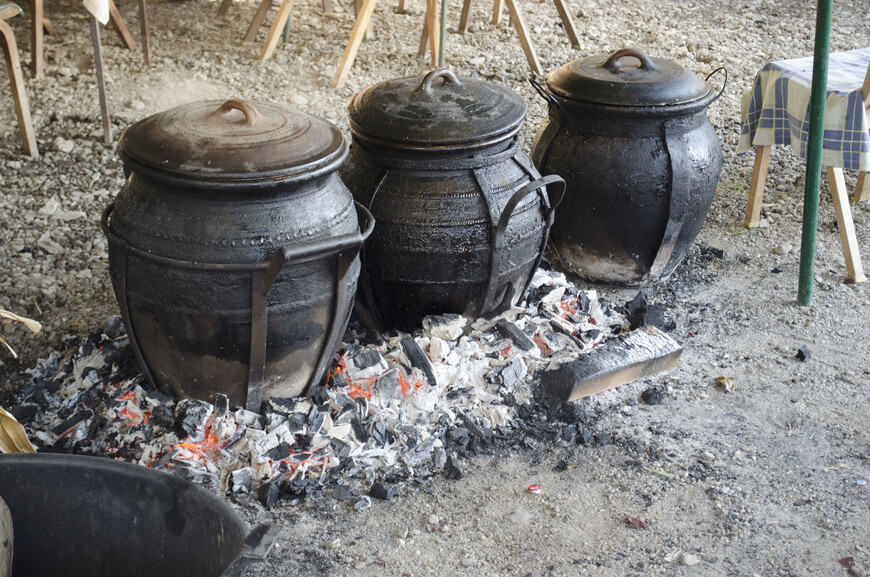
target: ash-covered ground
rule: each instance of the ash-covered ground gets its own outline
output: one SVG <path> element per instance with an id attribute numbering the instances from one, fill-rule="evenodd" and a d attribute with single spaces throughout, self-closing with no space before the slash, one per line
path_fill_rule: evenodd
<path id="1" fill-rule="evenodd" d="M 844 265 L 827 185 L 822 185 L 814 306 L 795 305 L 805 167 L 787 148 L 774 148 L 763 211 L 766 227 L 749 232 L 741 226 L 753 158 L 735 156 L 742 93 L 766 61 L 811 54 L 815 21 L 813 5 L 794 1 L 650 2 L 618 3 L 568 0 L 581 40 L 579 49 L 571 49 L 554 4 L 520 1 L 545 71 L 575 58 L 638 45 L 652 55 L 669 58 L 704 76 L 724 64 L 732 80 L 708 114 L 723 143 L 725 158 L 718 194 L 697 243 L 673 278 L 647 290 L 652 303 L 665 307 L 677 326 L 669 332 L 685 349 L 676 371 L 571 404 L 573 415 L 590 415 L 588 443 L 561 439 L 567 415 L 552 430 L 539 418 L 542 431 L 461 454 L 462 479 L 447 479 L 442 472 L 410 482 L 394 479 L 395 495 L 361 510 L 325 491 L 266 507 L 255 497 L 233 501 L 250 522 L 271 521 L 287 527 L 267 563 L 249 571 L 249 575 L 694 575 L 799 576 L 865 574 L 870 566 L 870 476 L 868 422 L 868 285 L 844 285 Z M 42 157 L 34 162 L 22 155 L 7 80 L 0 81 L 0 307 L 41 321 L 46 329 L 33 339 L 21 325 L 4 323 L 2 336 L 21 354 L 18 361 L 3 353 L 1 404 L 8 409 L 33 379 L 25 370 L 65 348 L 64 337 L 98 334 L 116 310 L 98 216 L 121 187 L 123 176 L 115 151 L 102 143 L 88 23 L 80 6 L 53 2 L 46 7 L 56 32 L 46 38 L 46 79 L 26 81 Z M 226 19 L 216 18 L 216 1 L 150 2 L 153 65 L 146 69 L 140 53 L 124 50 L 110 29 L 103 29 L 110 109 L 116 133 L 142 117 L 191 100 L 239 97 L 287 103 L 342 125 L 349 96 L 371 83 L 426 70 L 416 56 L 424 4 L 411 0 L 407 14 L 397 14 L 394 3 L 379 3 L 373 19 L 375 38 L 364 42 L 345 88 L 329 87 L 352 23 L 352 7 L 336 1 L 335 13 L 324 13 L 320 2 L 298 2 L 292 10 L 290 43 L 280 44 L 272 61 L 257 61 L 260 45 L 238 45 L 257 4 L 236 0 Z M 474 3 L 468 34 L 456 34 L 460 5 L 451 3 L 446 60 L 455 71 L 505 83 L 530 103 L 521 139 L 526 150 L 547 109 L 525 80 L 528 70 L 513 28 L 490 24 L 491 5 Z M 870 15 L 860 2 L 837 2 L 834 7 L 832 49 L 843 50 L 870 45 Z M 860 248 L 866 257 L 870 248 L 867 206 L 852 206 Z M 637 291 L 578 284 L 619 305 L 632 299 Z M 29 62 L 28 13 L 12 21 L 25 62 Z M 137 28 L 136 3 L 122 2 L 119 8 L 133 31 Z M 812 353 L 808 362 L 794 357 L 801 345 Z"/>

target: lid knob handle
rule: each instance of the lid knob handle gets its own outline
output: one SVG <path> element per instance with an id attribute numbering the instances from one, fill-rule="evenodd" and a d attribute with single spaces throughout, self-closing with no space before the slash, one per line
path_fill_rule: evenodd
<path id="1" fill-rule="evenodd" d="M 217 120 L 224 120 L 235 110 L 242 112 L 245 118 L 244 126 L 253 126 L 260 121 L 261 116 L 258 110 L 248 101 L 240 99 L 230 99 L 225 102 L 210 115 L 210 118 Z"/>
<path id="2" fill-rule="evenodd" d="M 625 48 L 614 53 L 600 66 L 611 72 L 616 73 L 621 71 L 621 66 L 617 63 L 622 58 L 628 56 L 634 57 L 640 61 L 640 69 L 650 71 L 656 71 L 658 68 L 646 53 L 639 49 L 631 48 Z"/>
<path id="3" fill-rule="evenodd" d="M 445 84 L 450 83 L 460 86 L 464 85 L 451 70 L 442 68 L 433 70 L 426 74 L 420 84 L 415 90 L 415 92 L 423 91 L 430 96 L 434 95 L 433 88 L 433 84 L 436 79 L 443 79 Z"/>

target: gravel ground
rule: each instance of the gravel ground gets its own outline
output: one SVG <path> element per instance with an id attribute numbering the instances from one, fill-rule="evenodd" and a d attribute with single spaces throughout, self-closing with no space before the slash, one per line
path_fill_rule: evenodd
<path id="1" fill-rule="evenodd" d="M 668 306 L 678 325 L 672 335 L 686 347 L 679 367 L 668 375 L 618 389 L 619 393 L 579 402 L 600 413 L 598 442 L 562 448 L 551 442 L 481 455 L 467 462 L 464 479 L 403 486 L 398 496 L 361 513 L 332 498 L 310 499 L 268 511 L 251 504 L 239 507 L 250 521 L 271 521 L 287 526 L 268 563 L 250 571 L 250 575 L 699 575 L 782 576 L 864 574 L 870 569 L 870 435 L 868 431 L 868 326 L 861 313 L 870 302 L 869 286 L 844 284 L 844 267 L 830 196 L 822 186 L 814 306 L 796 306 L 804 165 L 785 147 L 773 149 L 764 214 L 769 226 L 750 232 L 740 226 L 753 159 L 734 155 L 739 127 L 740 96 L 764 62 L 812 53 L 814 14 L 809 4 L 793 0 L 700 2 L 667 0 L 624 3 L 569 0 L 581 40 L 579 49 L 571 49 L 553 4 L 520 1 L 545 71 L 574 58 L 636 45 L 704 75 L 724 64 L 732 79 L 724 95 L 708 113 L 724 144 L 725 158 L 719 191 L 696 247 L 674 277 L 649 291 L 654 302 Z M 46 38 L 46 79 L 26 82 L 42 157 L 35 161 L 22 156 L 7 80 L 0 87 L 0 307 L 42 321 L 45 330 L 32 339 L 21 326 L 5 324 L 0 334 L 21 353 L 18 361 L 1 352 L 0 380 L 8 391 L 27 379 L 21 372 L 60 344 L 63 335 L 93 333 L 116 309 L 107 272 L 106 243 L 99 229 L 99 215 L 122 184 L 121 165 L 112 147 L 103 146 L 88 24 L 81 7 L 62 2 L 47 4 L 56 32 Z M 295 5 L 289 44 L 279 44 L 273 60 L 257 61 L 259 46 L 238 44 L 257 4 L 236 0 L 226 19 L 216 18 L 216 1 L 151 2 L 152 66 L 145 69 L 140 53 L 124 50 L 111 30 L 103 29 L 109 104 L 116 133 L 139 118 L 191 100 L 234 97 L 289 103 L 340 124 L 350 95 L 371 83 L 426 70 L 416 55 L 424 4 L 414 0 L 404 15 L 392 3 L 380 2 L 372 19 L 376 38 L 364 42 L 345 88 L 329 87 L 353 20 L 349 4 L 325 14 L 318 1 Z M 447 62 L 457 72 L 502 82 L 524 96 L 531 107 L 522 135 L 526 150 L 547 109 L 525 81 L 528 69 L 512 27 L 489 24 L 490 5 L 477 2 L 467 35 L 457 35 L 458 5 L 451 7 Z M 841 50 L 870 45 L 870 13 L 855 2 L 837 2 L 833 15 L 832 49 Z M 870 244 L 867 206 L 853 206 L 860 249 L 867 255 Z M 29 61 L 26 17 L 13 21 L 25 63 Z M 651 385 L 664 391 L 664 404 L 650 406 L 637 399 Z M 127 1 L 119 9 L 135 31 L 136 3 Z M 601 288 L 618 303 L 632 298 L 634 291 Z M 812 360 L 800 363 L 794 354 L 801 344 L 810 348 Z M 736 385 L 730 393 L 714 385 L 719 375 Z M 727 251 L 721 259 L 700 244 Z M 532 482 L 542 486 L 540 494 L 525 491 Z M 632 526 L 629 515 L 648 526 Z"/>

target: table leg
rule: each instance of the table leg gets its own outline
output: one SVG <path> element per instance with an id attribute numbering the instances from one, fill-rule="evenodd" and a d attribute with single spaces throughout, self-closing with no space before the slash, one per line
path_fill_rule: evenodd
<path id="1" fill-rule="evenodd" d="M 459 34 L 464 34 L 467 30 L 469 16 L 470 14 L 470 9 L 472 0 L 464 0 L 459 24 L 458 29 Z"/>
<path id="2" fill-rule="evenodd" d="M 857 178 L 857 183 L 853 199 L 854 203 L 858 203 L 870 200 L 870 179 L 867 172 L 860 171 Z"/>
<path id="3" fill-rule="evenodd" d="M 826 167 L 834 206 L 844 258 L 847 270 L 847 277 L 857 283 L 865 282 L 866 278 L 863 272 L 854 224 L 849 203 L 849 199 L 842 167 Z"/>
<path id="4" fill-rule="evenodd" d="M 31 41 L 32 57 L 31 67 L 32 77 L 39 79 L 44 78 L 43 59 L 44 61 L 44 32 L 43 27 L 44 11 L 43 0 L 32 0 L 32 6 L 33 10 L 32 19 Z"/>
<path id="5" fill-rule="evenodd" d="M 90 18 L 95 60 L 95 68 L 98 86 L 100 107 L 103 127 L 104 139 L 104 143 L 108 146 L 112 144 L 112 137 L 111 124 L 108 109 L 105 82 L 103 72 L 103 64 L 99 26 L 100 25 L 92 14 Z"/>
<path id="6" fill-rule="evenodd" d="M 759 226 L 761 208 L 764 188 L 767 175 L 771 150 L 772 146 L 759 146 L 755 148 L 755 160 L 749 190 L 748 200 L 745 215 L 744 226 L 747 228 L 755 228 Z"/>
<path id="7" fill-rule="evenodd" d="M 221 4 L 217 13 L 217 16 L 222 18 L 225 17 L 231 4 L 232 4 L 232 0 L 223 0 Z"/>
<path id="8" fill-rule="evenodd" d="M 429 35 L 430 67 L 437 66 L 439 56 L 440 44 L 439 29 L 440 31 L 439 17 L 438 0 L 427 0 L 427 24 Z"/>
<path id="9" fill-rule="evenodd" d="M 429 38 L 429 28 L 428 15 L 425 15 L 418 49 L 418 57 L 423 58 L 426 54 Z"/>
<path id="10" fill-rule="evenodd" d="M 494 0 L 493 12 L 492 19 L 492 24 L 497 28 L 500 24 L 503 12 L 505 0 Z"/>
<path id="11" fill-rule="evenodd" d="M 512 21 L 526 57 L 532 71 L 539 75 L 543 75 L 543 71 L 531 42 L 528 30 L 521 14 L 515 4 L 515 0 L 504 0 L 507 6 Z"/>
<path id="12" fill-rule="evenodd" d="M 363 4 L 354 26 L 347 44 L 338 69 L 331 85 L 336 88 L 344 85 L 357 53 L 359 47 L 369 23 L 376 4 L 376 0 L 363 0 Z"/>

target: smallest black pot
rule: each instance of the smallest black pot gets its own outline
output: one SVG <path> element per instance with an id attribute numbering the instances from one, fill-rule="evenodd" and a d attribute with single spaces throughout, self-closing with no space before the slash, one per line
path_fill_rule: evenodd
<path id="1" fill-rule="evenodd" d="M 699 233 L 714 197 L 722 165 L 722 154 L 719 139 L 706 116 L 707 107 L 722 94 L 683 66 L 667 60 L 649 57 L 643 51 L 629 48 L 607 55 L 577 59 L 547 74 L 545 85 L 531 79 L 533 86 L 549 103 L 549 118 L 539 130 L 532 147 L 532 159 L 541 174 L 558 174 L 566 180 L 566 197 L 556 214 L 551 231 L 551 245 L 558 254 L 563 267 L 588 280 L 609 284 L 636 285 L 666 279 L 682 260 Z"/>

